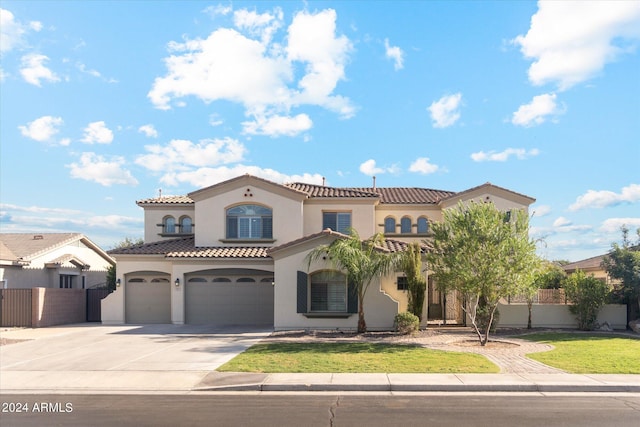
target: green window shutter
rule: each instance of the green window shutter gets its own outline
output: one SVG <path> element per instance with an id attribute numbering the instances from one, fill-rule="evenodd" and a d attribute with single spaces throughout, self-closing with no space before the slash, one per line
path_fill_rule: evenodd
<path id="1" fill-rule="evenodd" d="M 348 284 L 347 295 L 347 313 L 358 313 L 358 299 L 357 286 L 351 280 Z"/>
<path id="2" fill-rule="evenodd" d="M 307 278 L 308 276 L 305 272 L 297 271 L 297 313 L 307 313 L 308 287 L 308 282 Z"/>

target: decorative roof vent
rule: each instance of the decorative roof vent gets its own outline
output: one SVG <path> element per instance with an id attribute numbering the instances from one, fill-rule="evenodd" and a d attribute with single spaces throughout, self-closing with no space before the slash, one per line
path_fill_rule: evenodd
<path id="1" fill-rule="evenodd" d="M 34 235 L 33 238 L 33 240 L 43 240 L 44 238 L 44 236 L 42 235 Z"/>

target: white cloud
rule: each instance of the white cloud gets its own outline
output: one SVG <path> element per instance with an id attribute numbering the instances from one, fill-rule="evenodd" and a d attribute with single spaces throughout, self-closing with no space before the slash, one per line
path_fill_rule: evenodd
<path id="1" fill-rule="evenodd" d="M 527 127 L 544 123 L 548 116 L 555 116 L 564 113 L 564 109 L 557 106 L 556 101 L 557 94 L 553 93 L 537 95 L 533 97 L 532 101 L 528 104 L 521 105 L 516 112 L 513 113 L 511 122 L 515 125 Z"/>
<path id="2" fill-rule="evenodd" d="M 257 166 L 239 165 L 232 166 L 234 167 L 222 166 L 215 168 L 204 167 L 193 171 L 183 172 L 173 172 L 165 175 L 160 181 L 167 185 L 174 186 L 184 182 L 198 188 L 206 187 L 244 174 L 249 174 L 263 178 L 277 183 L 302 182 L 320 185 L 322 182 L 322 175 L 306 173 L 300 175 L 296 174 L 292 175 L 285 174 L 269 168 L 261 168 Z"/>
<path id="3" fill-rule="evenodd" d="M 399 171 L 398 167 L 395 165 L 388 167 L 381 168 L 376 166 L 376 161 L 373 159 L 369 159 L 361 164 L 359 167 L 360 172 L 366 175 L 371 176 L 379 174 L 390 173 L 398 173 Z"/>
<path id="4" fill-rule="evenodd" d="M 410 165 L 409 170 L 410 172 L 414 172 L 422 174 L 429 174 L 434 173 L 440 170 L 440 166 L 430 163 L 429 158 L 423 157 L 417 159 Z"/>
<path id="5" fill-rule="evenodd" d="M 538 205 L 540 206 L 535 206 L 531 208 L 530 209 L 532 213 L 536 218 L 543 217 L 551 213 L 552 210 L 550 206 L 546 205 Z"/>
<path id="6" fill-rule="evenodd" d="M 224 121 L 220 116 L 220 115 L 216 113 L 212 113 L 209 117 L 209 124 L 214 127 L 221 125 L 225 122 Z"/>
<path id="7" fill-rule="evenodd" d="M 539 155 L 539 149 L 534 149 L 528 150 L 520 148 L 508 148 L 501 152 L 497 152 L 493 151 L 487 152 L 479 151 L 481 152 L 472 153 L 471 156 L 472 160 L 476 162 L 495 161 L 503 162 L 508 160 L 511 156 L 515 156 L 517 159 L 522 160 L 535 156 Z"/>
<path id="8" fill-rule="evenodd" d="M 295 136 L 310 129 L 314 124 L 307 114 L 299 114 L 294 117 L 274 115 L 269 117 L 257 117 L 255 121 L 242 122 L 243 132 L 247 134 L 258 135 L 267 135 L 273 137 L 284 135 L 287 136 Z"/>
<path id="9" fill-rule="evenodd" d="M 144 146 L 149 153 L 136 158 L 135 163 L 155 172 L 169 172 L 177 170 L 186 170 L 196 167 L 212 166 L 242 161 L 247 149 L 239 141 L 229 138 L 222 139 L 207 139 L 196 143 L 186 140 L 172 140 L 166 145 L 155 144 Z"/>
<path id="10" fill-rule="evenodd" d="M 88 144 L 92 144 L 96 143 L 101 144 L 109 144 L 113 141 L 114 137 L 113 133 L 106 125 L 104 121 L 96 121 L 88 124 L 84 131 L 84 136 L 81 141 Z"/>
<path id="11" fill-rule="evenodd" d="M 345 79 L 344 68 L 353 47 L 347 37 L 336 35 L 336 12 L 330 9 L 314 13 L 303 11 L 296 14 L 287 30 L 287 37 L 280 42 L 272 41 L 282 21 L 282 12 L 277 8 L 272 15 L 245 11 L 235 11 L 234 18 L 237 28 L 220 28 L 213 32 L 205 39 L 195 39 L 168 43 L 171 55 L 164 59 L 167 69 L 166 75 L 155 79 L 148 96 L 156 108 L 169 109 L 183 98 L 193 95 L 206 103 L 224 99 L 243 105 L 247 116 L 257 123 L 261 120 L 268 121 L 272 116 L 291 117 L 290 110 L 295 107 L 305 105 L 319 106 L 338 113 L 343 118 L 351 117 L 355 110 L 348 98 L 334 94 L 338 82 Z"/>
<path id="12" fill-rule="evenodd" d="M 640 201 L 640 184 L 630 184 L 629 186 L 623 187 L 620 193 L 616 193 L 612 191 L 603 190 L 599 191 L 589 190 L 584 194 L 578 197 L 574 203 L 568 207 L 570 211 L 574 211 L 591 208 L 602 208 L 610 206 L 614 206 L 627 203 L 634 203 Z"/>
<path id="13" fill-rule="evenodd" d="M 66 166 L 71 169 L 70 175 L 74 178 L 95 182 L 107 187 L 115 184 L 132 185 L 137 185 L 138 181 L 132 176 L 131 172 L 123 168 L 125 161 L 124 157 L 115 156 L 108 160 L 103 157 L 92 152 L 86 152 L 81 154 L 79 163 L 72 163 Z"/>
<path id="14" fill-rule="evenodd" d="M 562 217 L 558 217 L 553 223 L 553 227 L 558 227 L 567 226 L 572 224 L 572 222 L 566 218 L 561 216 Z"/>
<path id="15" fill-rule="evenodd" d="M 263 44 L 268 44 L 277 30 L 283 25 L 283 11 L 279 8 L 275 8 L 274 13 L 267 13 L 259 14 L 254 11 L 250 11 L 246 9 L 242 9 L 235 12 L 233 16 L 234 24 L 238 29 L 247 31 L 249 35 L 261 37 L 260 38 Z"/>
<path id="16" fill-rule="evenodd" d="M 156 138 L 158 137 L 158 133 L 154 126 L 151 124 L 148 124 L 141 126 L 138 128 L 138 132 L 142 133 L 146 136 L 152 138 Z"/>
<path id="17" fill-rule="evenodd" d="M 41 54 L 32 53 L 26 55 L 21 58 L 21 64 L 20 73 L 25 81 L 36 86 L 41 87 L 41 80 L 52 82 L 60 81 L 60 78 L 51 70 L 43 64 L 50 59 L 46 56 Z"/>
<path id="18" fill-rule="evenodd" d="M 432 118 L 434 127 L 439 128 L 444 128 L 453 125 L 460 117 L 460 113 L 459 109 L 461 105 L 462 96 L 460 92 L 455 94 L 444 96 L 437 101 L 434 101 L 428 108 Z"/>
<path id="19" fill-rule="evenodd" d="M 392 59 L 394 62 L 394 69 L 397 70 L 403 69 L 404 53 L 400 47 L 395 46 L 391 46 L 388 39 L 384 39 L 385 50 L 385 54 L 388 59 Z"/>
<path id="20" fill-rule="evenodd" d="M 640 217 L 630 217 L 626 218 L 609 218 L 603 222 L 600 228 L 601 231 L 609 233 L 621 233 L 621 227 L 625 226 L 631 230 L 630 234 L 632 238 L 634 237 L 635 233 L 634 234 L 635 229 L 640 228 Z"/>
<path id="21" fill-rule="evenodd" d="M 632 51 L 640 37 L 640 1 L 539 1 L 537 13 L 532 16 L 530 28 L 526 35 L 519 35 L 512 42 L 519 45 L 524 56 L 534 61 L 528 71 L 529 79 L 533 85 L 541 85 L 555 82 L 562 91 L 576 84 L 586 81 L 601 72 L 606 63 L 616 60 L 621 54 Z"/>
<path id="22" fill-rule="evenodd" d="M 18 126 L 23 136 L 27 137 L 40 142 L 47 142 L 51 141 L 52 137 L 59 132 L 59 127 L 63 125 L 63 120 L 61 117 L 43 116 L 29 123 L 25 126 Z"/>
<path id="23" fill-rule="evenodd" d="M 42 24 L 38 21 L 33 21 L 26 24 L 19 22 L 11 11 L 0 8 L 0 55 L 10 51 L 24 44 L 24 36 L 30 31 L 39 32 L 42 28 Z"/>

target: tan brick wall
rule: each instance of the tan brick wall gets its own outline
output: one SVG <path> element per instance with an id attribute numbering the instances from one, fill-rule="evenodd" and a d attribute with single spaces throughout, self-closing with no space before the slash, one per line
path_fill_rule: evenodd
<path id="1" fill-rule="evenodd" d="M 39 288 L 32 288 L 32 327 L 43 327 L 63 324 L 78 323 L 86 322 L 86 290 L 77 289 Z"/>

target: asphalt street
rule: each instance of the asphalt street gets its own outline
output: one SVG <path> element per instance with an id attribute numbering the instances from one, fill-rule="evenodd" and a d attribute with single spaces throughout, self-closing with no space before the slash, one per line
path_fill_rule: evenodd
<path id="1" fill-rule="evenodd" d="M 398 395 L 387 393 L 350 394 L 346 393 L 281 394 L 245 393 L 232 394 L 206 393 L 187 395 L 60 395 L 1 395 L 0 423 L 3 427 L 24 426 L 179 426 L 324 426 L 386 426 L 496 426 L 579 426 L 584 427 L 599 426 L 636 427 L 640 418 L 640 398 L 637 394 L 557 395 L 529 394 L 416 394 Z"/>

